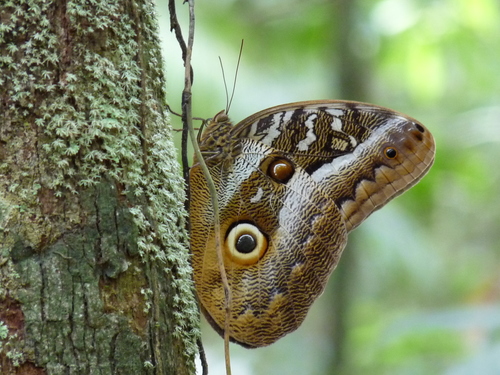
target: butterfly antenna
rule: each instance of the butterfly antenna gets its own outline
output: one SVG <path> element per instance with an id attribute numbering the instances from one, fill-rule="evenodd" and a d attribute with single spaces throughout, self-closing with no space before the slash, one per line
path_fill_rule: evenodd
<path id="1" fill-rule="evenodd" d="M 219 55 L 219 60 L 221 68 L 224 85 L 226 98 L 226 113 L 228 112 L 230 103 L 229 102 L 229 98 L 227 84 L 226 80 L 225 75 L 224 69 L 221 57 Z"/>
<path id="2" fill-rule="evenodd" d="M 242 39 L 239 52 L 238 59 L 233 82 L 233 86 L 231 96 L 229 100 L 228 107 L 226 112 L 228 112 L 232 102 L 234 96 L 237 79 L 239 69 L 242 53 L 244 42 L 244 40 Z"/>
<path id="3" fill-rule="evenodd" d="M 235 75 L 234 77 L 232 90 L 230 99 L 229 97 L 225 75 L 223 64 L 221 59 L 219 55 L 219 60 L 221 68 L 223 79 L 226 97 L 226 102 L 227 104 L 226 109 L 226 113 L 228 113 L 231 106 L 235 91 L 240 62 L 241 60 L 242 52 L 243 48 L 244 40 L 242 40 L 239 53 Z"/>

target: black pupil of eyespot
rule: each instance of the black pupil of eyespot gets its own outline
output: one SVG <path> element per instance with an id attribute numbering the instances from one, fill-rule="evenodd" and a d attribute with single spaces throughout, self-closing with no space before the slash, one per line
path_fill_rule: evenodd
<path id="1" fill-rule="evenodd" d="M 251 253 L 255 248 L 257 244 L 255 238 L 249 234 L 242 234 L 237 240 L 235 247 L 238 252 L 246 254 Z"/>
<path id="2" fill-rule="evenodd" d="M 396 150 L 392 148 L 388 148 L 387 147 L 386 152 L 387 157 L 392 158 L 396 157 L 397 152 L 396 151 Z"/>

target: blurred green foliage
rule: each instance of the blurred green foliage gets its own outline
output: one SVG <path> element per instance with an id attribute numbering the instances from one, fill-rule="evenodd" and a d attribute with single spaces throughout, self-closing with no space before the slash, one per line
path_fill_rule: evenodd
<path id="1" fill-rule="evenodd" d="M 337 280 L 331 280 L 324 296 L 316 302 L 302 327 L 270 347 L 251 351 L 232 346 L 233 374 L 248 374 L 500 374 L 500 3 L 496 0 L 310 0 L 225 0 L 216 2 L 198 1 L 194 59 L 195 82 L 193 99 L 195 116 L 211 117 L 226 105 L 218 57 L 223 59 L 227 78 L 232 76 L 241 39 L 246 39 L 235 96 L 230 114 L 235 122 L 261 109 L 291 101 L 341 98 L 342 69 L 340 56 L 348 50 L 357 58 L 352 67 L 360 77 L 353 79 L 348 98 L 368 101 L 404 112 L 420 120 L 434 133 L 438 145 L 435 166 L 419 185 L 375 214 L 351 235 L 348 250 L 353 257 L 346 276 L 348 291 L 344 321 L 346 335 L 340 342 L 336 339 L 333 318 Z M 169 101 L 174 108 L 180 108 L 183 68 L 175 39 L 168 31 L 168 17 L 165 0 L 158 4 L 165 48 Z M 222 341 L 207 327 L 204 331 L 204 341 L 212 373 L 222 374 Z M 179 16 L 185 19 L 186 9 L 179 4 Z M 344 352 L 340 361 L 335 356 Z"/>

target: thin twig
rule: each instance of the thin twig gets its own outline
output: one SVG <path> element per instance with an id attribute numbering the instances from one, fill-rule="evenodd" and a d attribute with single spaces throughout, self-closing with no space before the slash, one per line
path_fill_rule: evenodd
<path id="1" fill-rule="evenodd" d="M 226 313 L 224 335 L 224 346 L 226 370 L 226 375 L 231 375 L 229 344 L 229 327 L 232 298 L 231 292 L 228 283 L 224 265 L 222 251 L 219 215 L 218 194 L 213 180 L 205 163 L 199 147 L 192 123 L 191 102 L 191 81 L 190 68 L 191 56 L 194 39 L 195 16 L 194 15 L 194 0 L 189 0 L 189 33 L 186 53 L 185 68 L 185 89 L 183 95 L 183 115 L 185 115 L 187 125 L 195 154 L 205 177 L 210 194 L 214 215 L 215 244 L 220 274 L 225 293 L 225 303 Z"/>
<path id="2" fill-rule="evenodd" d="M 190 12 L 189 47 L 187 47 L 182 35 L 182 31 L 178 22 L 176 13 L 175 0 L 169 0 L 169 6 L 171 29 L 175 31 L 176 37 L 182 51 L 182 56 L 185 68 L 185 86 L 182 95 L 182 113 L 181 115 L 183 123 L 182 144 L 182 153 L 183 175 L 186 182 L 186 194 L 185 209 L 189 212 L 190 193 L 189 184 L 189 163 L 187 157 L 187 147 L 189 128 L 193 133 L 191 106 L 191 91 L 193 76 L 193 71 L 191 65 L 191 54 L 194 37 L 194 0 L 190 1 L 189 6 Z M 203 375 L 208 375 L 208 365 L 205 352 L 200 337 L 197 342 Z M 169 108 L 170 111 L 176 115 L 179 115 Z M 190 231 L 190 225 L 188 220 L 188 230 Z"/>
<path id="3" fill-rule="evenodd" d="M 225 294 L 225 308 L 226 312 L 224 328 L 224 347 L 226 367 L 226 374 L 231 375 L 229 344 L 229 327 L 232 299 L 232 295 L 229 286 L 223 260 L 220 231 L 219 210 L 217 190 L 209 171 L 205 163 L 197 142 L 192 123 L 189 129 L 195 154 L 201 168 L 206 179 L 211 198 L 211 202 L 213 209 L 214 220 L 215 242 L 219 271 Z"/>
<path id="4" fill-rule="evenodd" d="M 191 59 L 193 47 L 195 22 L 194 9 L 194 0 L 188 0 L 189 10 L 189 32 L 187 46 L 184 42 L 176 17 L 174 0 L 170 0 L 169 7 L 171 11 L 171 27 L 176 30 L 176 35 L 183 50 L 183 54 L 185 69 L 185 84 L 182 96 L 183 137 L 185 132 L 189 132 L 195 155 L 206 179 L 210 194 L 214 215 L 215 244 L 217 253 L 218 263 L 225 294 L 225 304 L 226 314 L 224 334 L 224 345 L 226 368 L 226 374 L 231 375 L 229 344 L 229 327 L 232 298 L 223 261 L 220 230 L 218 198 L 217 191 L 215 185 L 201 153 L 192 123 L 192 110 L 191 93 L 193 73 L 192 75 Z M 202 363 L 206 365 L 206 359 L 203 358 L 204 352 L 200 351 L 200 356 Z M 188 181 L 189 171 L 185 172 L 186 181 Z M 206 373 L 207 369 L 205 366 L 202 371 Z M 184 166 L 188 163 L 183 160 Z M 186 48 L 184 53 L 183 44 Z M 183 155 L 185 149 L 183 144 Z"/>
<path id="5" fill-rule="evenodd" d="M 175 0 L 169 0 L 170 26 L 170 31 L 174 30 L 176 38 L 181 49 L 184 66 L 186 67 L 187 46 L 182 34 L 182 30 L 177 18 Z M 183 176 L 185 181 L 188 181 L 189 175 L 189 163 L 187 154 L 188 132 L 187 127 L 184 126 L 182 131 L 181 142 L 181 153 Z M 190 193 L 189 191 L 188 184 L 186 184 L 185 191 L 186 196 L 185 209 L 189 212 Z M 194 75 L 193 70 L 189 63 L 189 75 L 190 83 L 192 86 Z M 169 108 L 170 112 L 176 114 L 176 113 Z"/>
<path id="6" fill-rule="evenodd" d="M 202 375 L 208 375 L 208 365 L 204 348 L 200 337 L 199 339 L 198 337 L 197 343 L 200 359 L 201 364 L 202 368 Z"/>
<path id="7" fill-rule="evenodd" d="M 185 63 L 186 61 L 187 47 L 182 35 L 182 30 L 179 23 L 177 18 L 175 0 L 169 0 L 170 25 L 170 31 L 174 31 L 182 53 L 182 58 Z M 194 80 L 194 77 L 192 68 L 190 68 L 191 82 L 192 84 Z"/>

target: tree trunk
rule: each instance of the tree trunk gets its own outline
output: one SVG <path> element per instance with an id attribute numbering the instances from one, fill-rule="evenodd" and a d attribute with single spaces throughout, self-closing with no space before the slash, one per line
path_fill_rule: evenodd
<path id="1" fill-rule="evenodd" d="M 0 7 L 0 362 L 0 374 L 194 374 L 199 316 L 193 293 L 186 237 L 183 186 L 165 110 L 165 84 L 153 4 L 147 0 L 106 1 L 62 0 L 2 0 Z"/>

